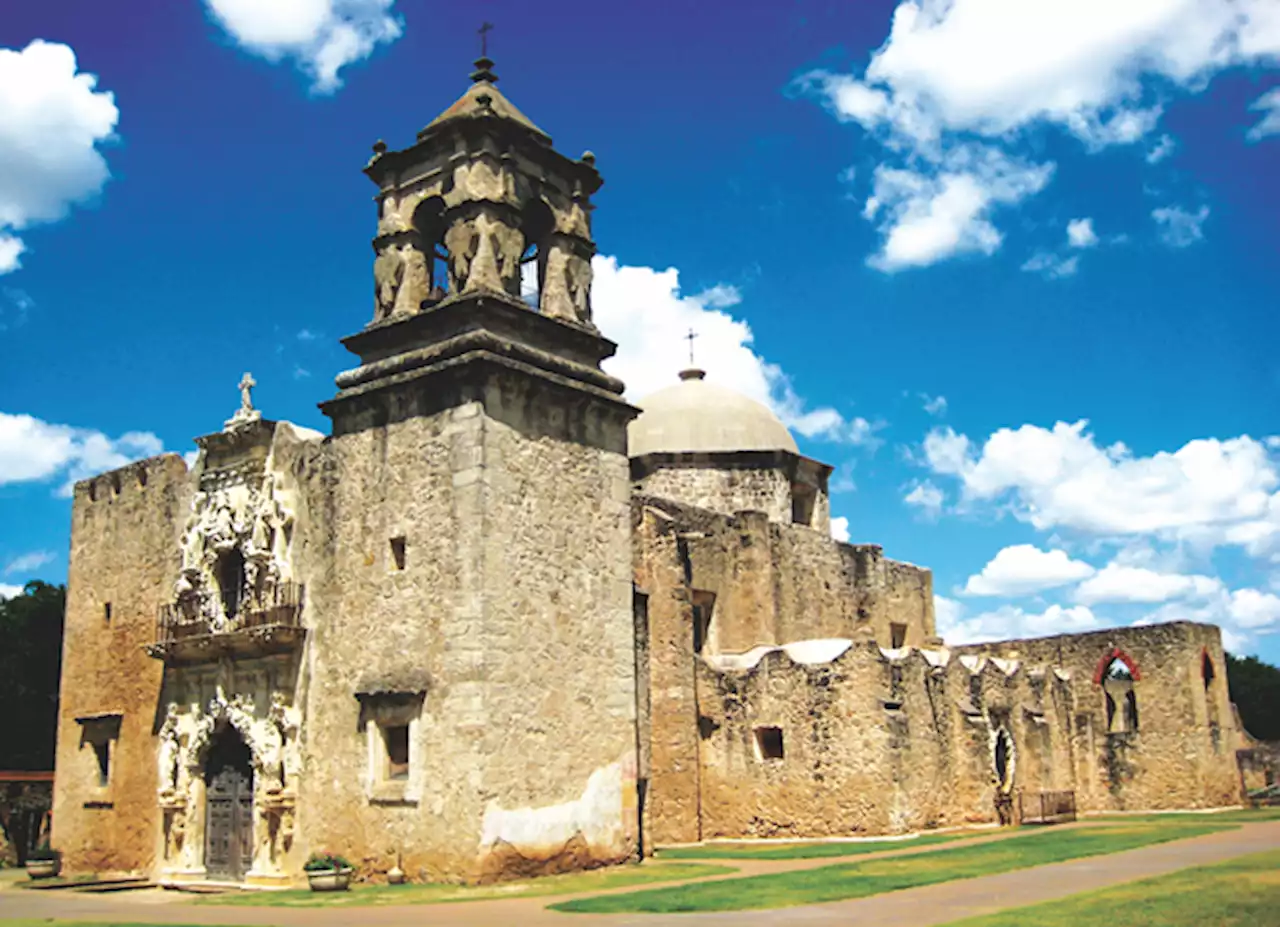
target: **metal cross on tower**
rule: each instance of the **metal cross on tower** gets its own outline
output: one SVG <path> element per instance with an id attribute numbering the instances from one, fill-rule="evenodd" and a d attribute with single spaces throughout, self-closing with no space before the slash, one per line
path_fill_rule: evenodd
<path id="1" fill-rule="evenodd" d="M 481 57 L 487 57 L 487 34 L 494 29 L 494 25 L 486 21 L 482 23 L 482 26 L 477 30 L 481 40 Z"/>
<path id="2" fill-rule="evenodd" d="M 694 347 L 693 342 L 698 336 L 691 328 L 686 336 L 684 336 L 689 342 L 689 349 L 690 367 L 694 366 Z"/>

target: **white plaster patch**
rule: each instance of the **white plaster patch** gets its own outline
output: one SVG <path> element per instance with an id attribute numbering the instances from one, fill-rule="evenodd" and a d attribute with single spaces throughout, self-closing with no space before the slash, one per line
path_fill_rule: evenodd
<path id="1" fill-rule="evenodd" d="M 795 662 L 807 665 L 832 662 L 848 650 L 852 644 L 852 639 L 835 638 L 833 639 L 818 639 L 794 642 L 783 646 L 784 652 Z"/>
<path id="2" fill-rule="evenodd" d="M 969 670 L 972 674 L 976 674 L 980 673 L 986 662 L 986 658 L 978 655 L 964 654 L 959 658 L 962 665 Z"/>
<path id="3" fill-rule="evenodd" d="M 991 662 L 1002 672 L 1007 676 L 1011 676 L 1018 671 L 1020 663 L 1018 660 L 1014 660 L 998 658 L 991 658 Z"/>
<path id="4" fill-rule="evenodd" d="M 623 843 L 623 769 L 621 763 L 614 763 L 592 772 L 581 798 L 560 804 L 537 808 L 504 809 L 492 801 L 486 809 L 482 826 L 481 846 L 487 848 L 504 841 L 525 856 L 543 856 L 560 849 L 578 833 L 591 847 L 617 847 Z"/>
<path id="5" fill-rule="evenodd" d="M 910 648 L 906 647 L 898 648 L 879 648 L 883 657 L 892 662 L 899 662 L 905 659 L 910 653 Z"/>
<path id="6" fill-rule="evenodd" d="M 1061 669 L 1055 667 L 1053 671 L 1056 677 L 1060 680 L 1064 682 L 1070 681 L 1071 678 L 1071 674 L 1069 670 Z"/>
<path id="7" fill-rule="evenodd" d="M 921 653 L 925 659 L 931 666 L 938 667 L 943 667 L 949 662 L 950 656 L 950 650 L 944 649 L 935 650 L 921 649 Z"/>

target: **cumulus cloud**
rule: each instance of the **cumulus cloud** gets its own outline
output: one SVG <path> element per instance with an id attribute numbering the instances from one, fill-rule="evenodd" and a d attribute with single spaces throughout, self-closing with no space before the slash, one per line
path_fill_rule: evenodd
<path id="1" fill-rule="evenodd" d="M 29 415 L 0 413 L 0 486 L 7 484 L 60 480 L 59 494 L 68 496 L 75 481 L 125 465 L 131 461 L 160 454 L 163 449 L 161 439 L 149 432 L 128 432 L 114 439 L 97 430 L 48 423 Z"/>
<path id="2" fill-rule="evenodd" d="M 1044 551 L 1030 544 L 1008 546 L 999 551 L 980 573 L 969 577 L 964 589 L 965 595 L 982 596 L 1016 597 L 1070 584 L 1090 576 L 1095 572 L 1092 566 L 1084 562 L 1071 559 L 1067 553 L 1061 550 Z"/>
<path id="3" fill-rule="evenodd" d="M 1209 206 L 1202 206 L 1195 212 L 1189 212 L 1177 206 L 1158 208 L 1152 211 L 1152 217 L 1157 224 L 1162 241 L 1171 247 L 1183 248 L 1203 239 L 1203 225 L 1209 214 Z"/>
<path id="4" fill-rule="evenodd" d="M 0 583 L 0 599 L 10 599 L 23 594 L 23 587 L 19 586 Z"/>
<path id="5" fill-rule="evenodd" d="M 861 72 L 813 71 L 797 79 L 797 87 L 820 100 L 839 120 L 859 124 L 882 148 L 886 161 L 878 168 L 865 215 L 877 222 L 884 243 L 871 264 L 886 271 L 922 266 L 963 253 L 991 254 L 1000 246 L 1001 234 L 991 219 L 995 206 L 1011 206 L 1043 189 L 1053 165 L 1022 165 L 1029 181 L 993 196 L 978 176 L 959 174 L 949 162 L 959 151 L 1009 159 L 1011 149 L 1030 132 L 1049 125 L 1077 138 L 1088 152 L 1140 142 L 1155 130 L 1162 114 L 1161 95 L 1199 91 L 1218 71 L 1242 64 L 1268 64 L 1280 56 L 1280 19 L 1273 0 L 1155 0 L 1120 4 L 1096 0 L 904 0 L 894 10 L 888 37 Z M 888 172 L 894 207 L 886 211 L 881 177 Z"/>
<path id="6" fill-rule="evenodd" d="M 645 395 L 677 382 L 678 372 L 688 366 L 688 331 L 695 331 L 696 364 L 707 371 L 708 380 L 741 393 L 770 407 L 788 427 L 805 437 L 874 448 L 880 443 L 877 433 L 885 423 L 846 415 L 829 406 L 811 408 L 797 393 L 782 367 L 767 361 L 753 349 L 753 334 L 747 322 L 725 311 L 741 303 L 741 294 L 736 288 L 722 285 L 688 297 L 681 293 L 678 270 L 621 265 L 615 257 L 597 256 L 593 261 L 592 303 L 595 321 L 603 333 L 619 345 L 616 356 L 604 362 L 604 369 L 626 382 L 628 399 L 642 400 Z"/>
<path id="7" fill-rule="evenodd" d="M 399 38 L 403 31 L 403 20 L 393 13 L 394 0 L 213 0 L 205 0 L 206 7 L 214 20 L 244 49 L 271 62 L 290 60 L 312 80 L 312 93 L 331 94 L 343 85 L 338 72 L 349 65 L 368 58 L 380 44 L 388 44 Z"/>
<path id="8" fill-rule="evenodd" d="M 939 634 L 950 644 L 964 644 L 986 641 L 1040 637 L 1061 634 L 1079 633 L 1099 628 L 1104 623 L 1086 606 L 1065 607 L 1056 604 L 1048 606 L 1043 612 L 1028 611 L 1019 607 L 1007 605 L 992 610 L 970 615 L 962 603 L 949 599 L 946 608 L 939 608 L 939 597 L 935 595 L 935 612 Z"/>
<path id="9" fill-rule="evenodd" d="M 1172 137 L 1167 134 L 1162 134 L 1156 143 L 1148 152 L 1146 156 L 1147 163 L 1154 165 L 1164 160 L 1173 153 L 1176 148 L 1176 143 Z"/>
<path id="10" fill-rule="evenodd" d="M 833 539 L 840 542 L 848 543 L 850 539 L 849 528 L 849 521 L 847 517 L 842 516 L 830 518 L 830 532 Z"/>
<path id="11" fill-rule="evenodd" d="M 1147 568 L 1111 563 L 1081 583 L 1074 593 L 1076 602 L 1091 605 L 1102 603 L 1159 603 L 1182 598 L 1205 598 L 1218 593 L 1223 589 L 1222 581 L 1208 576 L 1158 572 Z"/>
<path id="12" fill-rule="evenodd" d="M 926 480 L 913 485 L 903 501 L 907 504 L 919 508 L 926 516 L 935 517 L 941 512 L 945 502 L 944 493 L 930 481 Z"/>
<path id="13" fill-rule="evenodd" d="M 925 393 L 921 393 L 920 397 L 923 403 L 923 408 L 926 413 L 937 416 L 942 416 L 946 414 L 948 404 L 945 396 L 940 395 L 935 397 L 932 397 Z"/>
<path id="14" fill-rule="evenodd" d="M 1091 218 L 1071 219 L 1067 226 L 1068 245 L 1073 248 L 1089 248 L 1098 244 L 1099 239 L 1094 230 Z"/>
<path id="15" fill-rule="evenodd" d="M 1280 134 L 1280 87 L 1276 87 L 1261 96 L 1250 105 L 1249 110 L 1264 114 L 1259 122 L 1252 127 L 1247 134 L 1248 139 L 1252 141 L 1259 141 L 1270 135 Z"/>
<path id="16" fill-rule="evenodd" d="M 1280 462 L 1272 449 L 1250 437 L 1193 440 L 1176 451 L 1136 457 L 1122 442 L 1099 447 L 1084 420 L 1071 424 L 1059 422 L 1050 429 L 1032 425 L 997 430 L 980 446 L 949 428 L 933 429 L 923 443 L 924 462 L 934 475 L 952 477 L 959 484 L 961 506 L 996 505 L 1040 530 L 1067 528 L 1098 536 L 1151 535 L 1164 540 L 1181 540 L 1208 545 L 1236 545 L 1257 556 L 1280 548 Z"/>
<path id="17" fill-rule="evenodd" d="M 39 550 L 26 553 L 13 559 L 3 568 L 6 576 L 10 575 L 28 573 L 38 569 L 54 560 L 56 556 L 52 551 Z"/>
<path id="18" fill-rule="evenodd" d="M 97 76 L 78 71 L 75 53 L 68 45 L 35 40 L 20 51 L 0 47 L 0 198 L 0 275 L 19 269 L 26 246 L 17 233 L 36 224 L 62 220 L 73 206 L 99 194 L 110 174 L 99 147 L 111 139 L 120 114 L 110 92 L 96 90 Z"/>
<path id="19" fill-rule="evenodd" d="M 1027 272 L 1040 273 L 1048 279 L 1060 279 L 1074 275 L 1078 269 L 1079 260 L 1078 256 L 1063 257 L 1050 252 L 1042 252 L 1035 254 L 1021 265 L 1021 270 Z"/>

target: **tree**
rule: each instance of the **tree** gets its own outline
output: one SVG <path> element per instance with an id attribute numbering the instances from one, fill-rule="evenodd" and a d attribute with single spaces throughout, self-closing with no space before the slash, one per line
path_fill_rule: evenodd
<path id="1" fill-rule="evenodd" d="M 23 770 L 49 770 L 53 768 L 66 588 L 37 581 L 27 583 L 20 595 L 8 599 L 0 598 L 0 769 Z"/>
<path id="2" fill-rule="evenodd" d="M 1267 741 L 1280 741 L 1280 668 L 1265 663 L 1253 656 L 1240 658 L 1227 653 L 1226 661 L 1230 697 L 1237 707 L 1245 729 L 1256 738 Z"/>

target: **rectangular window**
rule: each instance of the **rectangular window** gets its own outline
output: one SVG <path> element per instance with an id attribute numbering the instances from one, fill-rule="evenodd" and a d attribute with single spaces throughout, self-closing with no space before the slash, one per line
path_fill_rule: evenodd
<path id="1" fill-rule="evenodd" d="M 817 493 L 814 487 L 800 484 L 793 484 L 792 491 L 792 517 L 793 523 L 812 526 Z"/>
<path id="2" fill-rule="evenodd" d="M 784 748 L 783 733 L 780 727 L 759 727 L 754 730 L 757 756 L 761 760 L 780 760 L 784 758 Z"/>
<path id="3" fill-rule="evenodd" d="M 390 539 L 390 545 L 394 570 L 401 571 L 405 569 L 406 551 L 406 538 L 402 536 Z"/>
<path id="4" fill-rule="evenodd" d="M 387 759 L 386 770 L 386 778 L 393 781 L 409 779 L 409 725 L 396 725 L 383 728 L 383 735 Z"/>
<path id="5" fill-rule="evenodd" d="M 907 631 L 907 625 L 898 623 L 890 623 L 891 641 L 891 648 L 896 649 L 905 646 Z"/>
<path id="6" fill-rule="evenodd" d="M 105 602 L 103 606 L 103 616 L 105 622 L 110 622 L 112 617 L 112 604 L 109 602 Z"/>
<path id="7" fill-rule="evenodd" d="M 714 607 L 716 597 L 714 593 L 694 590 L 692 594 L 693 604 L 693 644 L 695 653 L 701 653 L 705 647 L 709 638 Z"/>

